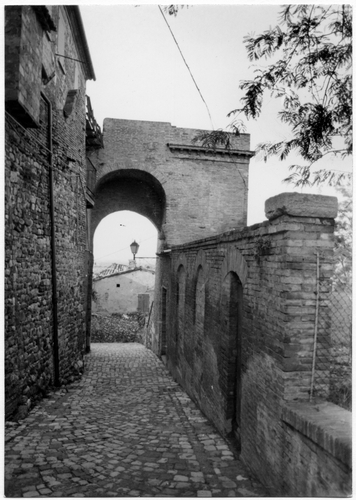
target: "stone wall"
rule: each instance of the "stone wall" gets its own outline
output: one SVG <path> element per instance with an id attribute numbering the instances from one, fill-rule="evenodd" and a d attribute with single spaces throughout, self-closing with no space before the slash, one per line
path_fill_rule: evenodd
<path id="1" fill-rule="evenodd" d="M 65 72 L 56 64 L 56 77 L 47 82 L 27 79 L 34 82 L 31 92 L 37 96 L 39 103 L 39 128 L 23 128 L 17 121 L 18 115 L 14 110 L 6 117 L 5 138 L 5 311 L 5 395 L 6 417 L 13 415 L 19 406 L 31 406 L 54 382 L 53 287 L 50 203 L 49 107 L 41 92 L 45 94 L 52 106 L 53 185 L 56 257 L 55 261 L 57 281 L 59 384 L 66 383 L 79 374 L 85 339 L 85 290 L 87 275 L 86 257 L 87 245 L 85 183 L 85 78 L 83 65 L 71 61 L 65 64 Z M 80 54 L 64 7 L 65 37 L 66 54 L 78 59 Z M 70 115 L 64 116 L 63 111 L 68 90 L 73 89 L 76 80 L 77 86 L 76 97 Z M 58 22 L 59 6 L 53 6 L 52 13 L 54 25 Z M 23 17 L 33 16 L 32 7 L 24 7 Z M 56 33 L 51 31 L 53 53 L 56 49 Z M 6 53 L 8 66 L 12 61 L 13 52 Z M 41 38 L 47 36 L 38 24 Z M 36 17 L 29 19 L 31 26 L 36 21 Z M 36 66 L 28 69 L 36 72 Z M 12 12 L 8 6 L 7 15 Z"/>
<path id="2" fill-rule="evenodd" d="M 144 336 L 145 315 L 137 313 L 127 314 L 113 314 L 109 316 L 97 314 L 93 314 L 92 317 L 91 342 L 96 343 L 112 343 L 117 342 L 121 343 L 134 342 L 138 342 L 144 344 L 145 340 Z"/>
<path id="3" fill-rule="evenodd" d="M 32 126 L 38 125 L 40 117 L 40 93 L 33 90 L 41 87 L 42 46 L 43 29 L 37 19 L 35 10 L 29 6 L 22 7 L 18 6 L 6 10 L 5 22 L 6 30 L 6 51 L 8 56 L 5 61 L 5 97 L 7 109 L 15 110 L 19 117 L 20 121 L 24 124 Z"/>
<path id="4" fill-rule="evenodd" d="M 213 237 L 173 247 L 161 257 L 162 287 L 167 288 L 169 334 L 167 340 L 167 362 L 171 371 L 223 434 L 233 436 L 241 448 L 241 457 L 266 485 L 279 494 L 288 494 L 292 489 L 285 468 L 286 453 L 285 432 L 282 414 L 286 403 L 297 401 L 308 401 L 310 391 L 316 304 L 317 252 L 320 260 L 320 283 L 319 312 L 327 317 L 327 301 L 333 269 L 333 233 L 337 207 L 337 198 L 292 193 L 279 196 L 266 201 L 266 213 L 270 220 L 238 231 L 232 231 Z M 153 346 L 159 354 L 163 325 L 159 321 L 163 314 L 158 306 L 156 314 L 158 328 Z M 321 483 L 316 480 L 316 491 L 322 491 Z M 334 479 L 340 485 L 341 478 Z M 202 293 L 206 299 L 203 306 Z"/>

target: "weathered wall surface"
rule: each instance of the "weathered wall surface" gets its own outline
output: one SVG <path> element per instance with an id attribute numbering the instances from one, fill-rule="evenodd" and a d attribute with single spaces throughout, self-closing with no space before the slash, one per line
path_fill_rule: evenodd
<path id="1" fill-rule="evenodd" d="M 327 316 L 327 300 L 332 272 L 333 240 L 334 219 L 337 213 L 337 198 L 305 196 L 294 193 L 273 198 L 266 203 L 266 212 L 270 220 L 240 231 L 233 231 L 214 237 L 173 247 L 169 256 L 161 257 L 163 269 L 162 286 L 167 288 L 169 333 L 167 341 L 167 358 L 170 369 L 207 415 L 224 434 L 233 433 L 241 445 L 241 456 L 268 487 L 282 495 L 292 491 L 286 472 L 285 461 L 288 456 L 282 412 L 288 402 L 309 400 L 311 377 L 316 298 L 316 251 L 320 259 L 320 284 L 319 313 Z M 322 491 L 321 480 L 315 479 L 315 491 Z M 341 484 L 342 479 L 335 468 L 335 482 Z M 162 342 L 159 337 L 152 343 L 159 348 Z M 163 315 L 157 311 L 157 318 Z"/>
<path id="2" fill-rule="evenodd" d="M 137 270 L 118 274 L 93 281 L 93 287 L 96 297 L 92 304 L 92 309 L 93 313 L 97 313 L 103 315 L 110 315 L 114 313 L 138 312 L 138 294 L 149 294 L 149 303 L 151 303 L 154 296 L 155 272 L 151 271 L 137 269 Z"/>
<path id="3" fill-rule="evenodd" d="M 51 243 L 50 235 L 51 229 L 49 191 L 49 131 L 48 106 L 39 93 L 44 92 L 52 104 L 53 132 L 54 201 L 57 283 L 59 374 L 60 384 L 79 374 L 85 338 L 84 322 L 85 316 L 86 251 L 87 247 L 85 185 L 85 77 L 82 66 L 68 60 L 64 63 L 65 71 L 56 66 L 56 77 L 46 84 L 36 78 L 30 79 L 30 71 L 37 72 L 37 66 L 28 67 L 28 83 L 33 82 L 31 92 L 37 96 L 39 104 L 39 129 L 23 129 L 10 115 L 6 116 L 5 169 L 5 308 L 5 354 L 6 416 L 12 415 L 20 405 L 23 411 L 54 382 L 53 363 L 53 314 L 52 301 L 53 293 Z M 65 25 L 65 50 L 70 57 L 81 58 L 68 20 L 63 9 L 63 21 Z M 77 91 L 71 114 L 65 117 L 63 111 L 68 89 L 73 89 L 76 79 Z M 25 7 L 19 20 L 32 26 L 34 22 L 32 7 Z M 7 54 L 7 65 L 16 69 L 18 59 L 12 60 L 12 52 Z M 53 23 L 58 24 L 58 7 L 52 7 Z M 42 49 L 36 38 L 33 42 L 41 56 Z M 51 32 L 54 41 L 52 51 L 56 50 L 56 32 Z M 38 27 L 41 33 L 45 39 L 43 29 Z"/>
<path id="4" fill-rule="evenodd" d="M 16 8 L 8 9 L 5 22 L 6 30 L 6 49 L 8 56 L 5 62 L 5 98 L 7 102 L 7 108 L 19 110 L 22 106 L 21 121 L 33 126 L 39 123 L 40 113 L 40 93 L 32 91 L 41 84 L 41 74 L 43 34 L 43 30 L 40 24 L 37 20 L 35 11 L 29 6 L 24 7 L 17 6 Z M 25 50 L 27 57 L 21 57 Z"/>
<path id="5" fill-rule="evenodd" d="M 96 204 L 93 214 L 93 232 L 102 218 L 113 211 L 127 209 L 137 211 L 151 220 L 160 231 L 160 238 L 164 238 L 167 245 L 184 243 L 200 237 L 205 237 L 233 228 L 241 228 L 246 224 L 247 206 L 248 165 L 251 154 L 249 150 L 249 134 L 243 134 L 237 139 L 231 152 L 219 148 L 214 152 L 193 145 L 192 140 L 198 131 L 173 127 L 168 123 L 138 121 L 111 119 L 105 119 L 103 131 L 104 137 L 104 149 L 92 154 L 91 159 L 98 167 L 98 180 L 96 192 Z"/>
<path id="6" fill-rule="evenodd" d="M 291 496 L 320 497 L 345 497 L 350 496 L 352 489 L 352 460 L 351 441 L 352 413 L 331 403 L 322 402 L 317 404 L 302 403 L 294 403 L 286 405 L 282 414 L 284 437 L 284 468 L 283 479 L 285 483 L 285 489 Z"/>

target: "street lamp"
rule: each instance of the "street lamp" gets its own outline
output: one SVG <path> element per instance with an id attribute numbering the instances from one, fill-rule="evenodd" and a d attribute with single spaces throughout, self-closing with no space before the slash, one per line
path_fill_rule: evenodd
<path id="1" fill-rule="evenodd" d="M 132 244 L 130 246 L 131 251 L 133 255 L 133 259 L 135 262 L 135 255 L 137 254 L 139 246 L 139 244 L 134 240 Z"/>

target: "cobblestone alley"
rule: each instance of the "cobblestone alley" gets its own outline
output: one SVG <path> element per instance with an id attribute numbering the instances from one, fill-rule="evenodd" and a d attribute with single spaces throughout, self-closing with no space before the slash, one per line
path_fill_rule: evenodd
<path id="1" fill-rule="evenodd" d="M 83 378 L 69 387 L 53 393 L 30 412 L 29 416 L 20 423 L 6 423 L 6 439 L 5 487 L 7 497 L 120 497 L 135 496 L 158 497 L 173 496 L 212 497 L 267 496 L 265 490 L 251 477 L 225 441 L 208 422 L 196 406 L 174 381 L 160 360 L 150 351 L 138 343 L 125 344 L 92 344 L 92 352 L 85 358 L 86 368 Z"/>

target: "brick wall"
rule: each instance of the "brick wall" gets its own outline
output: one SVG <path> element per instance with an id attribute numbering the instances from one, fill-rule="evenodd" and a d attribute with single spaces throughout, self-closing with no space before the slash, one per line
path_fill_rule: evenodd
<path id="1" fill-rule="evenodd" d="M 270 220 L 238 231 L 232 231 L 210 238 L 172 247 L 169 255 L 161 258 L 164 267 L 162 282 L 168 291 L 170 329 L 167 341 L 167 362 L 171 371 L 222 433 L 233 436 L 240 442 L 242 458 L 268 487 L 280 494 L 290 491 L 284 463 L 288 456 L 286 449 L 282 413 L 285 404 L 295 401 L 308 401 L 311 379 L 316 301 L 316 251 L 320 254 L 320 285 L 319 308 L 326 312 L 332 272 L 334 219 L 337 213 L 337 198 L 302 195 L 292 193 L 269 199 L 266 204 L 266 212 Z M 201 292 L 197 290 L 197 282 L 204 283 L 205 304 L 204 327 L 202 333 L 201 320 L 197 321 L 197 311 L 201 311 Z M 161 325 L 157 321 L 155 346 L 159 347 L 159 329 Z"/>
<path id="2" fill-rule="evenodd" d="M 340 407 L 328 402 L 320 402 L 312 405 L 308 403 L 292 403 L 285 406 L 282 413 L 282 425 L 284 441 L 284 455 L 283 486 L 290 496 L 321 497 L 346 497 L 351 495 L 352 489 L 352 458 L 351 441 L 352 413 L 347 411 Z"/>
<path id="3" fill-rule="evenodd" d="M 86 255 L 87 246 L 85 184 L 85 76 L 82 65 L 71 61 L 65 65 L 65 73 L 56 65 L 56 77 L 46 83 L 39 80 L 28 78 L 32 94 L 37 96 L 39 104 L 38 128 L 24 129 L 8 114 L 6 119 L 5 166 L 5 277 L 5 353 L 6 417 L 12 416 L 20 406 L 20 416 L 41 396 L 54 381 L 53 358 L 53 316 L 52 299 L 53 287 L 49 185 L 49 133 L 48 107 L 41 95 L 43 91 L 52 105 L 53 131 L 53 179 L 58 315 L 59 383 L 68 382 L 78 375 L 85 341 L 85 289 L 87 276 Z M 66 52 L 70 57 L 79 58 L 78 47 L 64 10 L 63 18 L 66 26 Z M 31 7 L 24 7 L 21 19 L 25 18 L 22 29 L 30 28 L 44 36 L 43 30 L 37 22 Z M 68 90 L 73 88 L 76 70 L 78 87 L 71 114 L 65 117 L 63 111 Z M 58 23 L 58 7 L 54 6 L 52 10 L 53 22 Z M 11 51 L 5 55 L 10 66 L 13 55 Z M 54 52 L 56 39 L 55 32 L 51 32 Z M 37 66 L 29 66 L 28 72 L 37 72 Z M 38 38 L 33 38 L 32 43 L 38 49 Z M 19 114 L 10 110 L 17 120 Z M 10 7 L 7 13 L 12 14 Z"/>
<path id="4" fill-rule="evenodd" d="M 172 127 L 169 123 L 112 119 L 104 119 L 104 149 L 91 154 L 91 161 L 98 167 L 96 197 L 96 205 L 93 212 L 92 235 L 99 221 L 111 212 L 121 210 L 134 210 L 150 219 L 160 231 L 161 245 L 163 240 L 168 245 L 184 243 L 200 237 L 206 237 L 229 229 L 245 227 L 247 216 L 247 199 L 248 165 L 251 154 L 249 150 L 249 134 L 243 134 L 235 140 L 234 150 L 204 151 L 191 142 L 199 130 Z"/>

